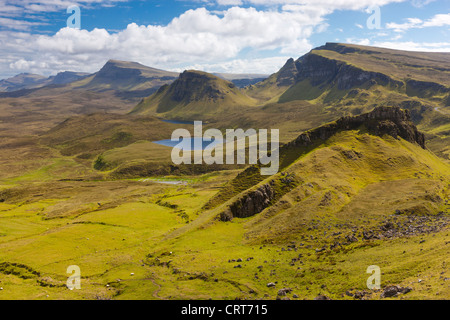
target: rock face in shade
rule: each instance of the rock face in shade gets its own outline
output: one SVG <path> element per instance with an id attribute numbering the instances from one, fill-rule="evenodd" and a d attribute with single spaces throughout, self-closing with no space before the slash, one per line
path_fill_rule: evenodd
<path id="1" fill-rule="evenodd" d="M 257 189 L 248 193 L 247 195 L 241 198 L 231 205 L 230 205 L 229 209 L 223 212 L 219 218 L 223 221 L 230 221 L 235 217 L 240 218 L 244 218 L 252 216 L 262 211 L 269 206 L 271 201 L 275 197 L 275 192 L 270 184 L 265 184 Z"/>
<path id="2" fill-rule="evenodd" d="M 295 63 L 294 59 L 290 58 L 286 63 L 280 70 L 277 75 L 277 84 L 280 86 L 289 86 L 293 85 L 296 81 L 297 76 L 299 72 Z"/>

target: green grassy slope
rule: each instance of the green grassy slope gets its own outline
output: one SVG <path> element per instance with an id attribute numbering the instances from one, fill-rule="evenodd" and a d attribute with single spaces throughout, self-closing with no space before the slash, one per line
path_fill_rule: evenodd
<path id="1" fill-rule="evenodd" d="M 255 100 L 245 95 L 232 83 L 210 74 L 198 71 L 185 71 L 174 83 L 169 86 L 164 86 L 155 94 L 145 99 L 133 109 L 132 114 L 159 114 L 164 117 L 179 119 L 198 119 L 198 117 L 206 117 L 212 114 L 221 114 L 240 107 L 246 107 L 255 105 Z"/>
<path id="2" fill-rule="evenodd" d="M 366 268 L 371 265 L 379 265 L 382 271 L 382 287 L 392 284 L 411 287 L 413 291 L 398 298 L 444 299 L 450 296 L 446 280 L 448 275 L 449 178 L 450 167 L 428 151 L 415 144 L 388 136 L 375 136 L 362 129 L 338 132 L 321 143 L 289 153 L 282 172 L 259 184 L 265 184 L 272 179 L 280 195 L 269 207 L 254 216 L 223 222 L 217 219 L 223 210 L 242 195 L 238 194 L 210 211 L 202 208 L 221 189 L 229 188 L 228 180 L 239 178 L 239 171 L 216 173 L 191 178 L 178 185 L 144 179 L 109 181 L 59 181 L 52 179 L 43 183 L 39 177 L 29 177 L 32 184 L 21 182 L 3 187 L 0 196 L 0 263 L 1 285 L 0 299 L 107 299 L 276 299 L 281 288 L 291 288 L 288 298 L 312 299 L 321 294 L 337 299 L 354 299 L 354 294 L 377 300 L 382 292 L 368 290 Z M 65 287 L 67 266 L 79 265 L 82 273 L 82 289 L 71 291 Z"/>

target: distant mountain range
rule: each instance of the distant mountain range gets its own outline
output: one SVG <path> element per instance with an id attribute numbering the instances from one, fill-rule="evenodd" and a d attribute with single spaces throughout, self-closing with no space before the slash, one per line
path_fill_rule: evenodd
<path id="1" fill-rule="evenodd" d="M 97 92 L 101 91 L 114 90 L 122 93 L 126 96 L 144 97 L 153 93 L 163 85 L 172 82 L 178 78 L 179 73 L 161 70 L 145 66 L 139 63 L 116 60 L 109 60 L 98 72 L 91 74 L 86 73 L 69 71 L 61 72 L 54 76 L 46 77 L 36 74 L 22 73 L 11 78 L 0 80 L 0 92 L 14 92 L 19 90 L 36 89 L 54 85 L 70 85 L 71 88 L 79 88 Z M 258 74 L 234 74 L 220 73 L 216 76 L 233 82 L 237 87 L 244 87 L 261 81 L 268 77 L 268 75 Z"/>
<path id="2" fill-rule="evenodd" d="M 180 74 L 148 67 L 138 63 L 115 60 L 109 60 L 98 72 L 91 74 L 66 72 L 47 78 L 38 75 L 22 74 L 0 82 L 3 91 L 0 95 L 4 100 L 3 114 L 14 115 L 14 119 L 35 132 L 35 120 L 39 121 L 41 128 L 43 119 L 49 122 L 44 128 L 49 128 L 73 115 L 101 112 L 127 113 L 179 120 L 202 120 L 211 123 L 222 129 L 229 127 L 274 127 L 282 129 L 282 140 L 287 142 L 303 131 L 340 117 L 368 112 L 377 107 L 392 106 L 410 110 L 412 121 L 427 135 L 428 146 L 441 157 L 450 158 L 450 137 L 448 126 L 450 115 L 450 53 L 435 53 L 413 52 L 347 44 L 327 43 L 296 59 L 290 58 L 279 71 L 267 77 L 261 74 L 212 74 L 195 70 L 188 70 Z M 17 117 L 18 112 L 27 112 L 28 117 Z M 32 110 L 36 116 L 30 116 Z"/>
<path id="3" fill-rule="evenodd" d="M 39 88 L 50 85 L 62 85 L 82 79 L 88 76 L 90 74 L 79 72 L 64 71 L 66 72 L 61 72 L 54 76 L 46 77 L 37 74 L 23 73 L 17 75 L 11 78 L 0 80 L 0 92 L 11 92 L 20 90 L 25 89 L 32 89 Z"/>

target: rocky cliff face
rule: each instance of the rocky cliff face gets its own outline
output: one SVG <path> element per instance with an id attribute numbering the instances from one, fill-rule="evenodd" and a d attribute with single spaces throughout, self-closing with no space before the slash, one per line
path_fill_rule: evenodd
<path id="1" fill-rule="evenodd" d="M 294 60 L 295 59 L 290 58 L 286 63 L 280 70 L 277 75 L 277 85 L 280 86 L 290 86 L 294 84 L 295 84 L 299 71 L 298 72 L 297 66 Z"/>
<path id="2" fill-rule="evenodd" d="M 240 218 L 244 218 L 252 216 L 262 211 L 269 206 L 271 201 L 275 197 L 275 192 L 271 184 L 265 184 L 255 190 L 250 192 L 230 205 L 228 209 L 221 213 L 220 218 L 223 221 L 229 221 L 235 217 Z"/>
<path id="3" fill-rule="evenodd" d="M 335 87 L 341 90 L 349 90 L 354 88 L 369 87 L 377 84 L 399 92 L 405 93 L 409 96 L 415 96 L 423 98 L 440 97 L 450 92 L 450 88 L 444 84 L 442 77 L 436 77 L 434 82 L 433 77 L 428 81 L 410 79 L 419 70 L 427 70 L 431 76 L 434 69 L 436 72 L 447 71 L 444 61 L 442 67 L 437 66 L 438 62 L 432 59 L 439 59 L 431 55 L 430 60 L 435 62 L 425 62 L 421 65 L 422 56 L 404 54 L 404 60 L 398 57 L 404 53 L 385 49 L 360 46 L 358 47 L 348 46 L 336 43 L 327 43 L 326 45 L 316 48 L 294 62 L 290 61 L 281 69 L 279 73 L 295 70 L 295 79 L 294 84 L 307 79 L 314 86 L 321 88 Z M 377 57 L 383 66 L 378 67 L 371 57 Z M 398 72 L 397 68 L 408 70 L 411 74 Z M 392 64 L 392 73 L 386 66 L 387 62 Z M 421 71 L 422 80 L 427 73 Z M 347 61 L 358 61 L 353 63 Z M 353 60 L 357 55 L 358 59 Z"/>
<path id="4" fill-rule="evenodd" d="M 339 90 L 348 90 L 356 87 L 360 87 L 367 83 L 370 85 L 380 84 L 378 85 L 389 86 L 396 88 L 400 88 L 404 86 L 403 82 L 397 81 L 382 73 L 367 71 L 348 64 L 344 62 L 327 58 L 310 52 L 309 54 L 300 59 L 296 63 L 298 74 L 296 81 L 299 82 L 308 79 L 313 86 L 336 85 Z"/>
<path id="5" fill-rule="evenodd" d="M 133 79 L 138 77 L 141 75 L 141 71 L 137 69 L 129 68 L 123 68 L 119 66 L 115 62 L 110 60 L 103 66 L 95 76 L 93 80 L 95 82 L 105 82 L 107 83 L 119 80 L 128 79 Z"/>
<path id="6" fill-rule="evenodd" d="M 402 138 L 412 143 L 416 143 L 425 149 L 425 137 L 423 133 L 419 132 L 417 128 L 411 120 L 410 114 L 408 110 L 403 110 L 397 107 L 378 107 L 371 112 L 357 116 L 351 117 L 351 116 L 341 118 L 335 122 L 328 124 L 302 134 L 295 140 L 288 144 L 291 146 L 307 146 L 318 140 L 326 140 L 339 131 L 344 130 L 351 130 L 356 129 L 363 125 L 372 133 L 379 136 L 387 134 L 395 138 Z"/>

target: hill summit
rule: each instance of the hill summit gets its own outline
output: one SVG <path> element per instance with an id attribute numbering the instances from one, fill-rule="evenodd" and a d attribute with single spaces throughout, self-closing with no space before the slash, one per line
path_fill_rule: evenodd
<path id="1" fill-rule="evenodd" d="M 194 70 L 187 70 L 182 73 L 177 80 L 170 85 L 162 86 L 155 94 L 143 100 L 131 113 L 141 113 L 145 114 L 154 113 L 165 113 L 170 112 L 171 116 L 175 116 L 183 118 L 183 114 L 187 113 L 191 116 L 198 114 L 204 115 L 224 111 L 228 108 L 254 104 L 254 100 L 241 92 L 233 83 L 208 73 Z"/>

